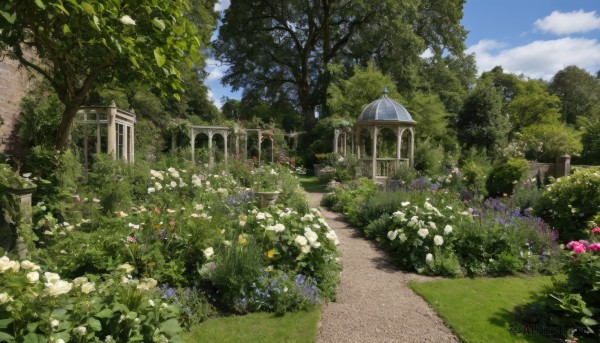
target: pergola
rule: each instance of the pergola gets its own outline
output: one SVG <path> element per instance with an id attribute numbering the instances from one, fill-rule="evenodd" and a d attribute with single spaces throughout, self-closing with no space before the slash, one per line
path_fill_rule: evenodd
<path id="1" fill-rule="evenodd" d="M 385 88 L 383 97 L 367 105 L 352 129 L 337 129 L 334 133 L 334 153 L 346 154 L 348 137 L 352 131 L 351 147 L 353 152 L 360 162 L 362 175 L 369 177 L 376 181 L 385 181 L 402 165 L 412 166 L 414 162 L 414 130 L 416 123 L 406 109 L 401 104 L 387 97 L 388 92 Z M 383 156 L 379 143 L 396 144 L 392 156 Z M 395 137 L 394 142 L 387 142 L 383 134 L 387 131 L 389 137 L 391 132 Z"/>
<path id="2" fill-rule="evenodd" d="M 97 106 L 81 107 L 77 113 L 76 125 L 81 126 L 82 132 L 83 158 L 84 170 L 88 170 L 90 153 L 106 153 L 110 155 L 115 159 L 122 159 L 127 162 L 133 162 L 135 149 L 134 141 L 134 137 L 136 117 L 134 110 L 126 111 L 118 109 L 114 101 L 108 106 Z"/>
<path id="3" fill-rule="evenodd" d="M 228 137 L 233 134 L 235 143 L 235 148 L 236 156 L 240 156 L 240 138 L 244 137 L 243 141 L 244 145 L 244 159 L 248 159 L 248 139 L 247 135 L 251 132 L 256 132 L 258 140 L 258 160 L 260 164 L 261 159 L 262 143 L 264 139 L 269 139 L 271 147 L 271 162 L 274 162 L 274 135 L 282 135 L 287 138 L 292 142 L 292 148 L 295 150 L 298 144 L 298 137 L 304 132 L 299 132 L 283 133 L 279 132 L 275 133 L 271 130 L 263 129 L 248 129 L 236 128 L 233 130 L 227 127 L 215 126 L 192 126 L 190 129 L 192 162 L 195 163 L 195 140 L 197 135 L 202 133 L 208 135 L 208 143 L 209 167 L 214 167 L 213 144 L 213 139 L 214 135 L 221 135 L 224 140 L 224 162 L 227 162 L 229 146 L 228 141 Z"/>

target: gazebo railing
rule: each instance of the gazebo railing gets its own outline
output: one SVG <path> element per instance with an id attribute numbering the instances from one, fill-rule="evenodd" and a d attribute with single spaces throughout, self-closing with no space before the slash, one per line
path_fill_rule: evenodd
<path id="1" fill-rule="evenodd" d="M 408 166 L 409 162 L 409 159 L 405 158 L 398 159 L 394 158 L 377 158 L 376 163 L 376 178 L 389 177 L 393 175 L 398 168 L 402 165 Z M 373 178 L 372 159 L 365 159 L 360 159 L 360 168 L 362 175 Z"/>

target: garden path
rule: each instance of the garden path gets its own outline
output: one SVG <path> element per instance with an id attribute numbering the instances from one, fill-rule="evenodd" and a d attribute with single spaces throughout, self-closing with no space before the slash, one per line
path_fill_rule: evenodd
<path id="1" fill-rule="evenodd" d="M 428 304 L 408 287 L 408 281 L 415 279 L 424 280 L 423 276 L 402 272 L 392 265 L 388 256 L 373 243 L 367 240 L 357 231 L 347 225 L 340 214 L 321 208 L 321 212 L 328 223 L 337 233 L 340 243 L 341 259 L 343 267 L 336 301 L 325 305 L 322 313 L 317 342 L 321 343 L 408 342 L 460 342 L 443 321 Z M 322 193 L 306 193 L 311 207 L 317 207 L 323 195 Z"/>

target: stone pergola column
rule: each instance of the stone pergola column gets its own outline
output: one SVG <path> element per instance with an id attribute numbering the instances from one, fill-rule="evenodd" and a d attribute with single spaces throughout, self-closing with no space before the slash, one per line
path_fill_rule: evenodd
<path id="1" fill-rule="evenodd" d="M 339 137 L 340 133 L 339 129 L 334 129 L 334 133 L 333 148 L 333 153 L 337 154 L 338 153 Z"/>
<path id="2" fill-rule="evenodd" d="M 192 159 L 191 157 L 192 164 L 195 164 L 195 141 L 196 135 L 193 128 L 190 129 L 191 135 L 191 151 Z"/>
<path id="3" fill-rule="evenodd" d="M 107 152 L 114 160 L 117 158 L 116 153 L 117 149 L 116 148 L 117 133 L 116 132 L 116 123 L 117 107 L 113 99 L 110 105 L 107 112 Z"/>
<path id="4" fill-rule="evenodd" d="M 261 162 L 261 154 L 262 136 L 262 132 L 260 129 L 258 132 L 258 163 L 260 166 Z"/>
<path id="5" fill-rule="evenodd" d="M 414 129 L 412 128 L 408 130 L 411 134 L 411 139 L 409 151 L 409 164 L 410 166 L 414 166 Z"/>
<path id="6" fill-rule="evenodd" d="M 222 135 L 224 139 L 224 160 L 226 164 L 228 160 L 228 133 L 226 132 L 222 134 Z"/>
<path id="7" fill-rule="evenodd" d="M 214 131 L 210 130 L 208 132 L 208 143 L 209 161 L 209 168 L 212 168 L 214 164 L 214 159 L 212 151 L 212 146 L 213 132 Z"/>

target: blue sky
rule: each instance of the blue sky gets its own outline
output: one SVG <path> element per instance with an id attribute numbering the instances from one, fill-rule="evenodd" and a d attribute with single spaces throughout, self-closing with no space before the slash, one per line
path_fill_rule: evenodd
<path id="1" fill-rule="evenodd" d="M 595 74 L 600 68 L 600 1 L 596 0 L 468 0 L 464 9 L 463 24 L 469 33 L 466 41 L 469 53 L 475 53 L 479 72 L 488 70 L 500 64 L 506 71 L 548 80 L 558 71 L 569 65 L 577 65 Z M 210 73 L 206 83 L 210 90 L 213 101 L 219 106 L 221 97 L 241 98 L 241 92 L 232 93 L 229 87 L 220 84 L 220 78 L 226 69 L 216 61 L 209 59 L 206 70 Z M 220 0 L 215 9 L 224 11 L 229 5 L 229 0 Z"/>

